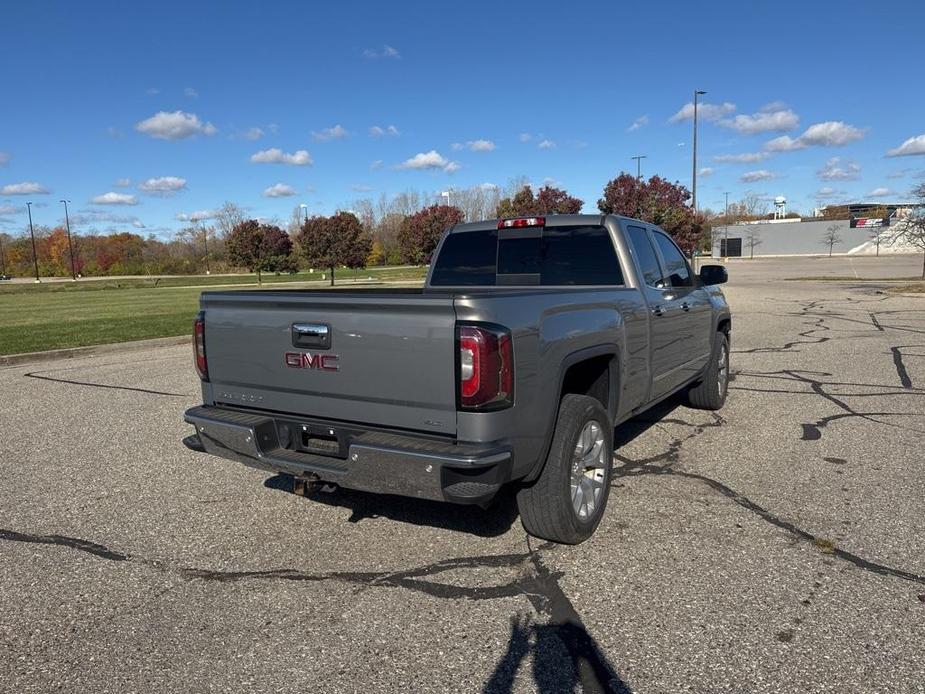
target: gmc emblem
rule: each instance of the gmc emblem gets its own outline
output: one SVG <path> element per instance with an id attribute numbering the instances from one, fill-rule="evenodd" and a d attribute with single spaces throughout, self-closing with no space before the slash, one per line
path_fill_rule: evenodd
<path id="1" fill-rule="evenodd" d="M 337 363 L 338 359 L 338 355 L 326 354 L 322 355 L 318 354 L 295 352 L 289 352 L 285 353 L 286 366 L 292 368 L 322 370 L 327 371 L 338 371 L 339 367 Z"/>

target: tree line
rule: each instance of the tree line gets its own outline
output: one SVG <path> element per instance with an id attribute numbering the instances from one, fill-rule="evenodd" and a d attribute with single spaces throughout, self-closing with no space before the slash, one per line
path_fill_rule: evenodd
<path id="1" fill-rule="evenodd" d="M 294 272 L 303 269 L 363 268 L 368 266 L 428 263 L 443 230 L 461 222 L 502 217 L 580 213 L 585 203 L 561 188 L 546 184 L 536 190 L 523 178 L 513 180 L 505 189 L 487 185 L 446 191 L 430 197 L 413 190 L 377 200 L 359 199 L 334 214 L 303 217 L 301 207 L 295 208 L 288 223 L 250 219 L 243 208 L 229 201 L 208 221 L 185 226 L 169 241 L 132 232 L 72 234 L 75 270 L 80 275 L 117 275 L 190 274 L 247 270 L 258 274 Z M 645 180 L 623 173 L 607 183 L 597 204 L 598 211 L 642 218 L 661 226 L 688 252 L 698 247 L 706 219 L 689 207 L 690 194 L 684 186 L 655 176 Z M 68 276 L 71 271 L 69 250 L 65 228 L 37 227 L 35 249 L 41 276 Z M 16 237 L 0 233 L 0 272 L 25 277 L 33 273 L 32 245 L 28 231 Z"/>

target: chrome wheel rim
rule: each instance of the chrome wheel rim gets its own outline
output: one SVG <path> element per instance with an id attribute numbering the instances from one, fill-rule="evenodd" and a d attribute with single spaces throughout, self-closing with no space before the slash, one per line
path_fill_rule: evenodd
<path id="1" fill-rule="evenodd" d="M 725 343 L 720 344 L 720 351 L 718 359 L 717 378 L 718 391 L 721 396 L 724 395 L 727 383 L 728 373 L 728 352 Z"/>
<path id="2" fill-rule="evenodd" d="M 600 423 L 593 420 L 586 423 L 579 435 L 573 455 L 571 471 L 571 495 L 574 513 L 581 520 L 589 520 L 599 507 L 603 494 L 606 477 L 606 467 L 610 462 L 610 452 L 606 450 L 604 431 Z"/>

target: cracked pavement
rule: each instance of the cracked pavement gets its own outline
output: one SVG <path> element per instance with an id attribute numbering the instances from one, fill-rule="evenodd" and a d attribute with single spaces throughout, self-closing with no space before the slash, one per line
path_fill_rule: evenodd
<path id="1" fill-rule="evenodd" d="M 876 286 L 858 283 L 775 282 L 802 259 L 732 264 L 727 294 L 734 312 L 731 395 L 720 413 L 690 410 L 675 399 L 617 428 L 614 480 L 608 511 L 595 537 L 578 547 L 560 547 L 526 537 L 508 494 L 489 511 L 340 490 L 297 497 L 290 480 L 187 451 L 179 442 L 188 430 L 180 416 L 199 396 L 188 347 L 0 368 L 0 691 L 495 692 L 924 692 L 925 675 L 925 299 L 881 294 Z"/>

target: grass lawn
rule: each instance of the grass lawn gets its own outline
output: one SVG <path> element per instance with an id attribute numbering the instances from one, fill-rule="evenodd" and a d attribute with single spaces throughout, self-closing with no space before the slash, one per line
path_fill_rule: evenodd
<path id="1" fill-rule="evenodd" d="M 164 280 L 154 289 L 152 280 L 121 280 L 35 285 L 20 284 L 0 286 L 0 351 L 2 355 L 188 334 L 191 330 L 192 319 L 198 309 L 198 299 L 204 285 L 238 285 L 242 289 L 258 289 L 253 277 L 186 277 Z M 374 277 L 376 281 L 422 281 L 424 268 L 389 269 L 360 271 L 358 278 Z M 284 278 L 298 283 L 294 286 L 310 289 L 327 288 L 327 283 L 303 283 L 310 275 L 303 274 Z M 354 286 L 351 271 L 345 271 L 346 278 L 338 280 L 345 289 Z M 195 286 L 188 286 L 198 279 L 207 280 Z M 264 283 L 273 287 L 280 281 Z M 313 277 L 321 279 L 317 272 Z M 170 286 L 172 282 L 182 286 Z"/>

